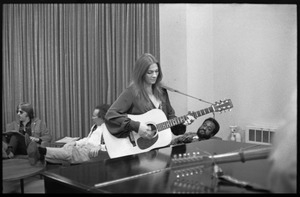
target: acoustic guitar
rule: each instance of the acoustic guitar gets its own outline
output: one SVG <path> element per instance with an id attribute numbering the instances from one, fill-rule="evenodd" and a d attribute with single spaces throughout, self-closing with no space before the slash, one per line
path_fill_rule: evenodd
<path id="1" fill-rule="evenodd" d="M 103 135 L 107 151 L 110 157 L 110 158 L 114 158 L 146 152 L 156 148 L 158 148 L 170 145 L 172 137 L 171 127 L 182 123 L 187 119 L 187 115 L 192 115 L 195 119 L 206 114 L 214 112 L 221 112 L 226 110 L 230 110 L 233 106 L 230 98 L 223 101 L 217 102 L 209 107 L 195 112 L 191 112 L 186 115 L 167 120 L 165 113 L 159 109 L 153 109 L 143 114 L 139 115 L 128 115 L 129 118 L 136 121 L 145 122 L 151 129 L 154 134 L 152 139 L 147 139 L 143 138 L 137 133 L 133 131 L 130 132 L 130 136 L 126 138 L 118 138 L 111 134 L 105 124 L 104 127 Z"/>

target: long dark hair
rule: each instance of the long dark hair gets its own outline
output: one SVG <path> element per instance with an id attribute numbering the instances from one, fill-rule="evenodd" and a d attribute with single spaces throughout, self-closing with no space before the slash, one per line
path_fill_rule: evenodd
<path id="1" fill-rule="evenodd" d="M 156 83 L 152 85 L 153 94 L 158 98 L 161 100 L 163 100 L 162 92 L 161 83 L 163 76 L 163 75 L 160 64 L 154 56 L 149 53 L 145 53 L 139 57 L 135 64 L 135 66 L 133 72 L 131 86 L 132 84 L 135 88 L 136 96 L 141 97 L 147 98 L 147 93 L 145 89 L 145 76 L 149 68 L 152 64 L 156 63 L 158 67 L 159 73 L 157 77 Z"/>

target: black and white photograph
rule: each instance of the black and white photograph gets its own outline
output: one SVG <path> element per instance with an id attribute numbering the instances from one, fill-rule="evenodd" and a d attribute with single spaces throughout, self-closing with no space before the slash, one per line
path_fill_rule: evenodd
<path id="1" fill-rule="evenodd" d="M 223 194 L 278 194 L 297 194 L 297 121 L 298 11 L 298 1 L 250 2 L 127 2 L 83 1 L 67 2 L 35 1 L 31 2 L 5 1 L 1 3 L 2 54 L 2 194 L 100 193 L 133 194 Z"/>

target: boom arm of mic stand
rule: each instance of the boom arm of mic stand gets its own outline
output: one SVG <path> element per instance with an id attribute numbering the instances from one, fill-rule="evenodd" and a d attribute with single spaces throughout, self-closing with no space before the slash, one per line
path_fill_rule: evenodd
<path id="1" fill-rule="evenodd" d="M 203 100 L 192 96 L 186 94 L 179 91 L 166 86 L 163 86 L 163 87 L 172 92 L 175 92 L 189 97 L 193 98 L 202 102 L 209 103 L 207 104 L 212 104 L 213 106 L 213 103 L 206 101 Z"/>
<path id="2" fill-rule="evenodd" d="M 214 104 L 209 102 L 208 102 L 198 98 L 188 95 L 184 93 L 180 92 L 176 90 L 173 91 L 184 95 L 195 99 L 209 104 Z"/>

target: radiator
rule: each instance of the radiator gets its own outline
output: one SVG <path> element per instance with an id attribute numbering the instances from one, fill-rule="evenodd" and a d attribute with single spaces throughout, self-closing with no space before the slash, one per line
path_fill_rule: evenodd
<path id="1" fill-rule="evenodd" d="M 246 143 L 263 144 L 269 145 L 272 144 L 273 139 L 276 131 L 276 128 L 271 128 L 252 126 L 247 126 L 247 128 L 245 134 L 245 141 Z"/>

